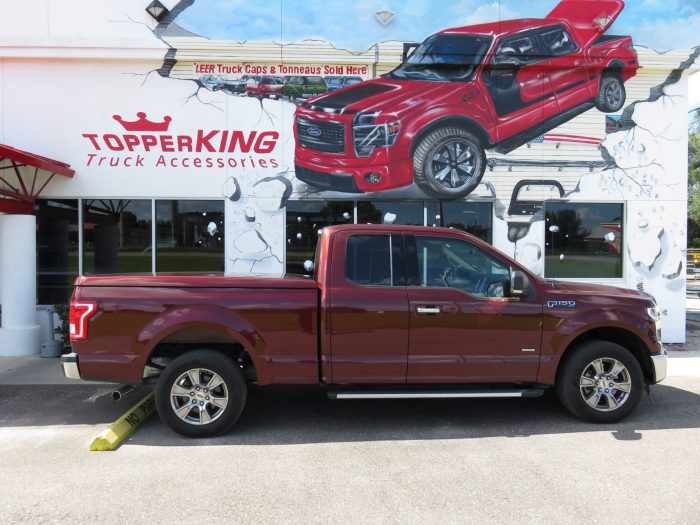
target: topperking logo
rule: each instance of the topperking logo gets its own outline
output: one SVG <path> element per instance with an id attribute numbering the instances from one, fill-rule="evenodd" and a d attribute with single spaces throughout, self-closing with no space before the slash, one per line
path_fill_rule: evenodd
<path id="1" fill-rule="evenodd" d="M 278 131 L 208 130 L 197 130 L 193 133 L 168 133 L 173 118 L 167 114 L 160 122 L 148 120 L 146 112 L 137 112 L 135 121 L 125 120 L 120 114 L 111 116 L 122 128 L 119 133 L 82 133 L 93 151 L 86 154 L 86 165 L 91 167 L 134 168 L 154 167 L 159 168 L 261 168 L 278 168 L 278 162 L 270 156 L 278 143 L 279 135 Z"/>

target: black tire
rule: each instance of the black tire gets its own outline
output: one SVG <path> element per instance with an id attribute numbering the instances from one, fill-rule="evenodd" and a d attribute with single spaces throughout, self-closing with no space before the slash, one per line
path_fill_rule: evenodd
<path id="1" fill-rule="evenodd" d="M 609 113 L 619 111 L 624 105 L 626 98 L 626 92 L 624 84 L 620 77 L 611 75 L 607 75 L 602 77 L 597 95 L 595 100 L 597 109 L 602 112 Z"/>
<path id="2" fill-rule="evenodd" d="M 559 398 L 567 410 L 580 419 L 596 423 L 610 423 L 622 420 L 635 409 L 641 398 L 644 385 L 644 379 L 641 367 L 635 356 L 622 346 L 606 341 L 592 340 L 571 349 L 560 366 L 555 387 Z M 617 362 L 625 369 L 617 369 Z M 599 368 L 604 372 L 598 376 Z"/>
<path id="3" fill-rule="evenodd" d="M 159 378 L 156 389 L 156 407 L 162 421 L 174 431 L 189 437 L 210 437 L 223 433 L 233 426 L 242 413 L 247 398 L 247 385 L 242 370 L 231 358 L 220 352 L 201 349 L 188 352 L 174 359 L 166 368 Z M 215 381 L 213 373 L 223 382 L 210 390 L 206 387 Z M 183 394 L 173 393 L 178 386 Z M 199 379 L 196 383 L 190 379 L 194 376 Z M 225 408 L 220 406 L 226 397 Z M 187 372 L 200 370 L 192 375 Z M 175 411 L 179 409 L 181 416 Z"/>
<path id="4" fill-rule="evenodd" d="M 293 103 L 295 103 L 297 97 L 295 93 L 290 93 L 289 96 L 289 101 Z"/>
<path id="5" fill-rule="evenodd" d="M 464 129 L 453 127 L 447 127 L 434 130 L 422 139 L 414 152 L 414 181 L 428 196 L 438 199 L 456 199 L 461 198 L 469 194 L 477 188 L 484 174 L 486 163 L 484 148 L 476 137 Z M 470 155 L 460 163 L 459 159 L 466 154 Z"/>

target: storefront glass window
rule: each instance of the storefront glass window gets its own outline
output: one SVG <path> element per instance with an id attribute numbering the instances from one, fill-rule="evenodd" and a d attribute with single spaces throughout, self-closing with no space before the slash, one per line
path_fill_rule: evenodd
<path id="1" fill-rule="evenodd" d="M 424 225 L 424 203 L 421 201 L 359 201 L 357 204 L 358 216 L 357 223 L 362 224 L 368 223 L 375 224 L 417 225 L 421 226 Z"/>
<path id="2" fill-rule="evenodd" d="M 545 276 L 560 278 L 622 278 L 623 217 L 623 205 L 615 203 L 587 203 L 545 202 Z"/>
<path id="3" fill-rule="evenodd" d="M 289 201 L 286 206 L 286 234 L 287 238 L 286 263 L 286 273 L 306 274 L 303 265 L 305 260 L 313 260 L 318 238 L 318 230 L 326 226 L 341 224 L 353 224 L 354 206 L 353 201 L 330 201 L 309 200 L 305 201 Z"/>
<path id="4" fill-rule="evenodd" d="M 88 199 L 83 201 L 84 211 L 84 274 L 97 274 L 151 272 L 152 268 L 151 251 L 151 200 L 130 200 Z"/>
<path id="5" fill-rule="evenodd" d="M 156 204 L 156 272 L 223 272 L 225 263 L 224 251 L 225 237 L 224 202 L 207 200 L 158 200 Z"/>
<path id="6" fill-rule="evenodd" d="M 452 228 L 464 231 L 474 235 L 489 243 L 492 243 L 492 204 L 489 202 L 432 202 L 428 207 L 428 224 Z"/>
<path id="7" fill-rule="evenodd" d="M 74 279 L 78 275 L 79 269 L 78 261 L 79 247 L 78 200 L 38 200 L 37 205 L 37 304 L 59 304 L 68 302 L 72 291 Z"/>

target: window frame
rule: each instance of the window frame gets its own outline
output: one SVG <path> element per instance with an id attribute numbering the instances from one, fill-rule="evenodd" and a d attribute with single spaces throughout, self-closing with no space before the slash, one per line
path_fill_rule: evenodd
<path id="1" fill-rule="evenodd" d="M 543 215 L 542 226 L 543 233 L 542 242 L 543 255 L 542 259 L 543 263 L 541 278 L 545 280 L 562 280 L 585 283 L 595 283 L 619 285 L 626 283 L 628 274 L 626 255 L 627 237 L 625 233 L 628 222 L 627 221 L 628 206 L 626 201 L 587 200 L 583 201 L 551 200 L 552 199 L 543 201 L 541 210 Z M 547 262 L 546 257 L 547 241 L 546 237 L 548 233 L 546 220 L 547 204 L 564 203 L 574 205 L 592 205 L 605 204 L 618 205 L 622 207 L 621 219 L 622 231 L 622 240 L 620 248 L 620 253 L 621 277 L 552 277 L 547 275 Z"/>

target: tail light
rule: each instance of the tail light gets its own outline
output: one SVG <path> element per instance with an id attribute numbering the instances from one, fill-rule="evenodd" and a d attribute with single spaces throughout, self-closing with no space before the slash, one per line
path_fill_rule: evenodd
<path id="1" fill-rule="evenodd" d="M 87 330 L 89 318 L 97 311 L 97 302 L 92 302 L 70 301 L 69 322 L 69 332 L 71 341 L 87 340 Z"/>

